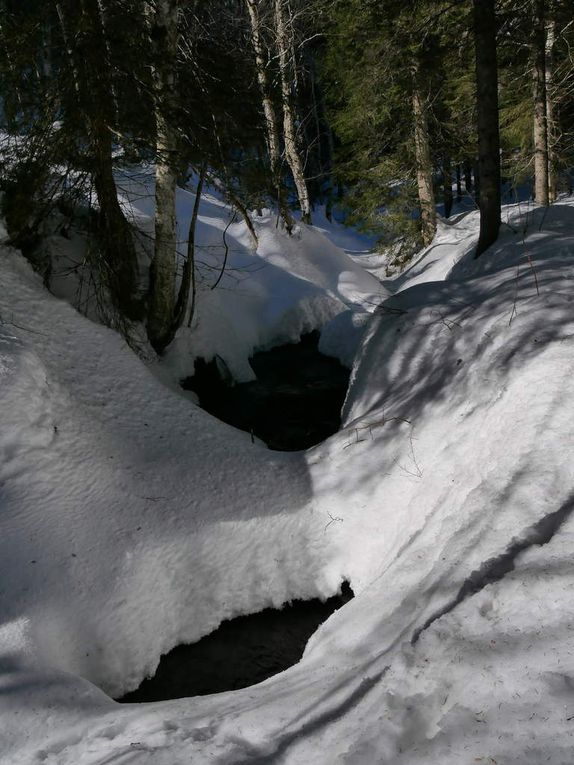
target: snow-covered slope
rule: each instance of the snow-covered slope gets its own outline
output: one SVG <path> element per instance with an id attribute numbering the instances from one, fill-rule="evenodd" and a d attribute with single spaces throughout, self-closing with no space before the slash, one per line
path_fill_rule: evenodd
<path id="1" fill-rule="evenodd" d="M 422 763 L 571 763 L 574 706 L 573 473 L 569 450 L 574 434 L 574 272 L 574 203 L 568 201 L 533 215 L 525 238 L 507 228 L 495 248 L 476 262 L 469 257 L 477 221 L 469 215 L 440 236 L 448 268 L 431 253 L 426 282 L 424 259 L 368 323 L 345 406 L 343 430 L 307 453 L 273 454 L 162 386 L 113 332 L 82 319 L 66 304 L 51 298 L 18 254 L 4 250 L 0 257 L 0 722 L 0 762 L 68 765 L 216 763 Z M 146 705 L 119 706 L 103 695 L 133 688 L 170 645 L 208 633 L 224 618 L 296 597 L 331 594 L 347 576 L 358 596 L 327 621 L 312 638 L 301 663 L 257 686 L 232 693 Z"/>
<path id="2" fill-rule="evenodd" d="M 297 342 L 303 333 L 322 328 L 342 312 L 369 313 L 389 294 L 379 281 L 352 258 L 345 247 L 365 246 L 364 239 L 351 230 L 322 220 L 323 227 L 297 225 L 290 237 L 270 210 L 263 210 L 261 215 L 253 214 L 252 221 L 259 241 L 254 242 L 244 221 L 212 188 L 201 197 L 196 234 L 197 292 L 196 309 L 192 331 L 183 326 L 162 362 L 162 367 L 170 370 L 175 380 L 193 374 L 193 364 L 196 357 L 212 358 L 216 354 L 223 359 L 235 379 L 245 381 L 255 378 L 248 360 L 255 349 L 262 349 L 286 342 Z M 119 179 L 124 208 L 140 229 L 151 232 L 153 223 L 154 185 L 152 168 L 140 168 L 138 175 L 131 171 Z M 195 196 L 191 191 L 179 188 L 177 192 L 177 222 L 182 258 L 186 253 L 188 232 Z"/>

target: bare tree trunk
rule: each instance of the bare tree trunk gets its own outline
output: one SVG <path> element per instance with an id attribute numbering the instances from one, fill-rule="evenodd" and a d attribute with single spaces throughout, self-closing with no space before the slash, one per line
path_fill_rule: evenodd
<path id="1" fill-rule="evenodd" d="M 101 28 L 101 34 L 105 52 L 107 66 L 111 71 L 112 65 L 112 57 L 111 48 L 106 25 L 106 10 L 102 1 L 103 0 L 96 0 L 99 13 L 99 21 Z M 114 82 L 111 79 L 110 84 L 110 91 L 109 95 L 113 106 L 112 117 L 115 125 L 118 121 L 119 111 L 117 94 Z"/>
<path id="2" fill-rule="evenodd" d="M 468 194 L 471 194 L 473 190 L 472 165 L 471 161 L 466 159 L 463 166 L 465 186 L 465 189 Z"/>
<path id="3" fill-rule="evenodd" d="M 147 325 L 148 338 L 156 351 L 161 353 L 173 338 L 173 323 L 175 296 L 175 268 L 177 241 L 175 203 L 176 195 L 178 143 L 177 134 L 173 126 L 173 117 L 175 109 L 175 77 L 178 35 L 178 0 L 156 0 L 154 9 L 147 8 L 152 27 L 151 35 L 155 49 L 153 78 L 154 82 L 156 139 L 155 182 L 155 234 L 154 253 L 150 269 L 150 290 Z"/>
<path id="4" fill-rule="evenodd" d="M 85 114 L 93 161 L 93 180 L 98 200 L 100 232 L 107 268 L 106 279 L 114 304 L 130 318 L 139 318 L 139 305 L 136 297 L 137 275 L 137 258 L 131 231 L 119 203 L 113 172 L 111 121 L 113 116 L 113 105 L 111 99 L 111 72 L 109 59 L 99 56 L 99 52 L 104 45 L 104 30 L 97 0 L 81 0 L 85 32 L 89 35 L 83 59 L 77 62 L 74 51 L 70 49 L 72 70 L 82 77 L 78 82 L 80 106 Z"/>
<path id="5" fill-rule="evenodd" d="M 416 173 L 419 202 L 421 213 L 421 233 L 424 246 L 429 246 L 436 232 L 436 212 L 432 173 L 432 166 L 429 139 L 427 105 L 420 89 L 418 67 L 413 73 L 413 91 L 412 95 Z"/>
<path id="6" fill-rule="evenodd" d="M 453 202 L 452 181 L 452 169 L 450 157 L 447 153 L 443 161 L 443 190 L 444 202 L 445 218 L 449 218 L 452 211 Z"/>
<path id="7" fill-rule="evenodd" d="M 533 16 L 532 59 L 534 124 L 533 125 L 534 147 L 534 179 L 535 201 L 542 205 L 548 205 L 549 201 L 548 186 L 548 136 L 547 125 L 546 102 L 545 25 L 545 0 L 532 0 Z"/>
<path id="8" fill-rule="evenodd" d="M 456 164 L 456 197 L 458 202 L 460 202 L 462 198 L 462 191 L 461 172 L 461 168 L 460 164 Z"/>
<path id="9" fill-rule="evenodd" d="M 263 41 L 261 34 L 261 25 L 258 6 L 258 0 L 246 0 L 251 26 L 251 38 L 255 56 L 256 69 L 264 113 L 266 133 L 266 140 L 273 180 L 280 212 L 288 231 L 291 232 L 293 225 L 292 218 L 285 197 L 281 176 L 281 157 L 277 115 L 271 96 L 270 86 L 268 81 Z"/>
<path id="10" fill-rule="evenodd" d="M 66 18 L 60 0 L 54 0 L 59 22 L 68 60 L 72 74 L 72 79 L 75 92 L 79 95 L 80 89 L 80 79 L 78 70 L 66 23 Z"/>
<path id="11" fill-rule="evenodd" d="M 286 157 L 293 176 L 302 213 L 302 221 L 307 224 L 311 224 L 311 208 L 308 190 L 305 178 L 303 164 L 297 148 L 297 139 L 294 113 L 291 101 L 289 47 L 283 3 L 283 0 L 275 0 L 275 28 L 280 70 L 281 90 L 283 114 L 283 128 Z"/>
<path id="12" fill-rule="evenodd" d="M 480 215 L 480 233 L 475 257 L 479 256 L 497 239 L 500 223 L 501 194 L 500 189 L 500 149 L 498 103 L 498 78 L 496 48 L 496 27 L 495 0 L 473 0 L 473 12 L 476 66 L 478 139 L 480 191 L 479 201 Z"/>
<path id="13" fill-rule="evenodd" d="M 545 67 L 546 110 L 548 153 L 548 180 L 549 202 L 555 202 L 557 195 L 557 160 L 556 153 L 557 131 L 554 100 L 555 96 L 554 87 L 554 52 L 556 21 L 551 18 L 546 21 Z"/>
<path id="14" fill-rule="evenodd" d="M 196 284 L 195 279 L 195 234 L 202 192 L 208 166 L 204 163 L 200 170 L 196 191 L 193 210 L 188 233 L 187 256 L 183 271 L 181 283 L 176 303 L 172 330 L 174 334 L 184 322 L 188 304 L 191 298 L 189 319 L 188 326 L 191 326 L 195 305 Z"/>

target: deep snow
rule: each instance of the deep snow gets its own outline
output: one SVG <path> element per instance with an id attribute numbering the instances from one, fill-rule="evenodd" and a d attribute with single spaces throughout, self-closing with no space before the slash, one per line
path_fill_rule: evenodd
<path id="1" fill-rule="evenodd" d="M 527 210 L 511 206 L 501 240 L 477 262 L 471 259 L 478 226 L 475 212 L 442 229 L 430 249 L 394 284 L 369 321 L 354 366 L 340 432 L 309 452 L 275 454 L 206 414 L 159 381 L 114 332 L 80 317 L 69 305 L 52 297 L 18 254 L 4 249 L 0 253 L 0 614 L 0 762 L 68 765 L 215 763 L 485 763 L 533 765 L 572 762 L 574 701 L 573 466 L 568 454 L 573 434 L 573 303 L 574 203 L 566 199 L 548 210 Z M 146 705 L 118 706 L 108 697 L 134 688 L 157 664 L 160 654 L 179 642 L 197 640 L 226 618 L 301 597 L 331 595 L 346 578 L 357 595 L 313 635 L 301 663 L 257 686 L 232 693 Z M 344 272 L 341 249 L 325 247 L 323 235 L 302 227 L 301 253 L 293 268 L 322 294 L 335 294 L 324 275 Z M 308 262 L 307 238 L 321 237 L 323 263 Z"/>

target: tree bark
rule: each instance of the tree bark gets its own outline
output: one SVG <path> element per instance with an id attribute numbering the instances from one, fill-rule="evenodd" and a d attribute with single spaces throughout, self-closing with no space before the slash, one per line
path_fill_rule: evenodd
<path id="1" fill-rule="evenodd" d="M 421 233 L 424 246 L 428 246 L 432 241 L 436 232 L 436 212 L 432 172 L 432 167 L 429 138 L 427 108 L 427 104 L 420 90 L 418 67 L 413 74 L 413 91 L 412 95 L 414 130 L 416 174 L 419 202 L 421 213 Z"/>
<path id="2" fill-rule="evenodd" d="M 175 309 L 172 329 L 173 335 L 184 322 L 188 304 L 190 304 L 190 312 L 188 326 L 192 323 L 195 306 L 196 289 L 195 272 L 195 234 L 202 192 L 208 166 L 204 163 L 200 169 L 193 209 L 188 232 L 187 256 L 183 271 L 181 283 Z"/>
<path id="3" fill-rule="evenodd" d="M 255 55 L 256 70 L 264 114 L 266 140 L 273 181 L 280 213 L 289 232 L 293 229 L 293 221 L 285 197 L 282 180 L 280 142 L 277 117 L 271 94 L 267 73 L 263 42 L 261 32 L 261 25 L 258 6 L 258 0 L 246 0 L 251 26 L 251 40 Z"/>
<path id="4" fill-rule="evenodd" d="M 478 159 L 480 186 L 479 206 L 480 210 L 480 233 L 475 257 L 479 257 L 497 238 L 500 225 L 501 194 L 500 189 L 500 148 L 498 102 L 498 76 L 496 50 L 496 27 L 495 0 L 473 0 L 473 11 L 477 89 Z"/>
<path id="5" fill-rule="evenodd" d="M 104 39 L 105 35 L 98 0 L 82 0 L 82 11 L 84 16 L 86 37 L 84 46 L 78 53 L 78 62 L 75 53 L 70 47 L 71 66 L 77 81 L 79 104 L 85 116 L 93 161 L 92 174 L 99 207 L 98 213 L 100 232 L 107 270 L 104 276 L 114 304 L 131 319 L 140 318 L 140 307 L 136 296 L 137 280 L 137 257 L 130 227 L 125 218 L 119 202 L 113 173 L 112 140 L 113 104 L 111 98 L 111 74 L 109 58 L 97 54 L 105 46 Z M 61 29 L 65 35 L 65 26 Z"/>
<path id="6" fill-rule="evenodd" d="M 463 167 L 465 185 L 465 189 L 468 194 L 472 194 L 473 190 L 472 168 L 472 164 L 469 160 L 465 160 Z"/>
<path id="7" fill-rule="evenodd" d="M 57 14 L 69 64 L 71 70 L 74 89 L 77 95 L 79 95 L 80 89 L 80 78 L 73 50 L 68 32 L 64 10 L 62 7 L 60 0 L 54 0 Z"/>
<path id="8" fill-rule="evenodd" d="M 545 31 L 545 0 L 533 0 L 532 4 L 533 16 L 532 55 L 533 96 L 533 110 L 534 122 L 533 126 L 534 148 L 534 191 L 535 201 L 542 205 L 548 205 L 549 201 L 548 186 L 548 136 L 546 107 L 547 103 L 546 92 Z"/>
<path id="9" fill-rule="evenodd" d="M 443 161 L 443 190 L 444 204 L 445 218 L 449 218 L 452 211 L 453 202 L 452 181 L 452 169 L 450 157 L 447 153 Z"/>
<path id="10" fill-rule="evenodd" d="M 148 8 L 154 51 L 153 79 L 154 83 L 156 142 L 155 179 L 155 232 L 154 253 L 150 269 L 150 288 L 147 323 L 147 333 L 151 344 L 158 353 L 162 352 L 173 338 L 173 323 L 175 296 L 175 269 L 177 242 L 175 205 L 176 195 L 178 144 L 177 133 L 173 125 L 176 89 L 175 77 L 178 35 L 178 0 L 156 0 L 154 10 Z"/>
<path id="11" fill-rule="evenodd" d="M 294 113 L 291 101 L 290 70 L 289 59 L 289 45 L 283 4 L 283 0 L 275 0 L 275 28 L 280 70 L 281 90 L 283 117 L 283 128 L 286 157 L 292 173 L 302 214 L 302 221 L 307 224 L 311 224 L 311 208 L 308 190 L 305 178 L 303 164 L 297 148 L 297 139 Z"/>
<path id="12" fill-rule="evenodd" d="M 545 62 L 546 117 L 547 125 L 548 160 L 548 184 L 549 202 L 555 202 L 557 195 L 557 158 L 556 153 L 557 131 L 554 100 L 555 96 L 554 87 L 554 52 L 556 21 L 551 17 L 546 23 Z"/>

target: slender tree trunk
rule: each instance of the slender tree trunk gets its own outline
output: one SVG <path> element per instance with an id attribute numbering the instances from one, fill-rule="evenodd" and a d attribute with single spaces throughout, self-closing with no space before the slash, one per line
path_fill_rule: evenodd
<path id="1" fill-rule="evenodd" d="M 549 202 L 555 202 L 557 195 L 557 163 L 556 150 L 557 132 L 554 100 L 555 96 L 554 87 L 554 52 L 556 21 L 551 17 L 546 23 L 545 69 L 546 111 L 548 151 L 548 180 Z"/>
<path id="2" fill-rule="evenodd" d="M 458 202 L 460 202 L 462 198 L 462 185 L 461 172 L 461 168 L 460 164 L 456 164 L 456 197 Z"/>
<path id="3" fill-rule="evenodd" d="M 52 52 L 53 48 L 52 41 L 52 29 L 50 24 L 46 23 L 43 28 L 42 41 L 42 51 L 41 55 L 42 61 L 42 74 L 45 82 L 50 82 L 53 76 L 52 57 Z"/>
<path id="4" fill-rule="evenodd" d="M 111 72 L 112 66 L 112 54 L 110 42 L 107 30 L 106 17 L 106 10 L 102 0 L 96 0 L 99 12 L 98 16 L 101 29 L 101 37 L 105 52 L 107 67 Z M 114 124 L 117 124 L 119 116 L 118 98 L 114 81 L 110 77 L 110 90 L 109 95 L 113 107 L 111 116 L 112 116 Z"/>
<path id="5" fill-rule="evenodd" d="M 251 40 L 255 55 L 256 68 L 265 121 L 265 129 L 267 147 L 271 168 L 272 176 L 280 212 L 288 232 L 292 231 L 293 223 L 286 199 L 282 181 L 280 142 L 277 117 L 271 94 L 267 73 L 263 42 L 261 34 L 261 24 L 259 14 L 258 0 L 246 0 L 251 26 Z"/>
<path id="6" fill-rule="evenodd" d="M 447 153 L 444 158 L 443 165 L 443 185 L 444 203 L 445 217 L 449 218 L 452 211 L 453 202 L 452 181 L 452 169 L 450 157 Z"/>
<path id="7" fill-rule="evenodd" d="M 496 27 L 495 0 L 473 0 L 477 93 L 478 141 L 480 189 L 479 205 L 480 211 L 480 233 L 475 257 L 479 256 L 497 239 L 500 223 L 501 192 L 499 120 L 498 109 L 498 79 L 496 45 Z"/>
<path id="8" fill-rule="evenodd" d="M 547 102 L 546 91 L 545 36 L 545 0 L 532 0 L 533 16 L 532 59 L 533 91 L 533 102 L 534 122 L 533 126 L 534 146 L 534 186 L 536 202 L 542 205 L 548 205 L 549 201 L 548 186 L 548 137 L 546 107 Z"/>
<path id="9" fill-rule="evenodd" d="M 174 334 L 184 322 L 188 304 L 190 303 L 190 312 L 188 326 L 191 326 L 195 305 L 196 288 L 195 275 L 195 234 L 201 198 L 207 170 L 205 162 L 200 169 L 191 220 L 188 233 L 187 256 L 183 270 L 181 283 L 175 307 L 172 330 Z"/>
<path id="10" fill-rule="evenodd" d="M 436 212 L 432 172 L 432 167 L 429 138 L 427 108 L 427 104 L 420 90 L 418 67 L 413 74 L 413 91 L 412 95 L 416 172 L 419 203 L 421 212 L 421 233 L 424 246 L 428 246 L 432 241 L 436 232 Z"/>
<path id="11" fill-rule="evenodd" d="M 80 78 L 73 49 L 71 44 L 66 22 L 66 17 L 60 0 L 54 0 L 62 35 L 72 75 L 72 79 L 74 90 L 78 96 L 79 95 L 80 89 Z"/>
<path id="12" fill-rule="evenodd" d="M 294 112 L 291 101 L 290 71 L 289 60 L 289 45 L 283 4 L 283 0 L 275 0 L 275 28 L 280 70 L 281 90 L 283 114 L 283 128 L 286 157 L 293 176 L 302 213 L 302 222 L 311 224 L 311 208 L 308 190 L 304 174 L 304 167 L 297 148 L 296 128 Z"/>
<path id="13" fill-rule="evenodd" d="M 468 194 L 472 194 L 473 190 L 472 165 L 472 164 L 469 160 L 465 160 L 463 167 L 464 172 L 465 190 Z"/>
<path id="14" fill-rule="evenodd" d="M 178 145 L 177 134 L 173 126 L 176 90 L 175 77 L 178 36 L 178 0 L 156 0 L 155 9 L 148 11 L 152 26 L 151 35 L 154 45 L 154 81 L 156 140 L 155 181 L 155 234 L 154 253 L 150 269 L 150 290 L 147 325 L 148 338 L 156 351 L 161 353 L 173 338 L 173 323 L 175 296 L 175 271 L 177 240 L 175 207 L 176 195 Z"/>

